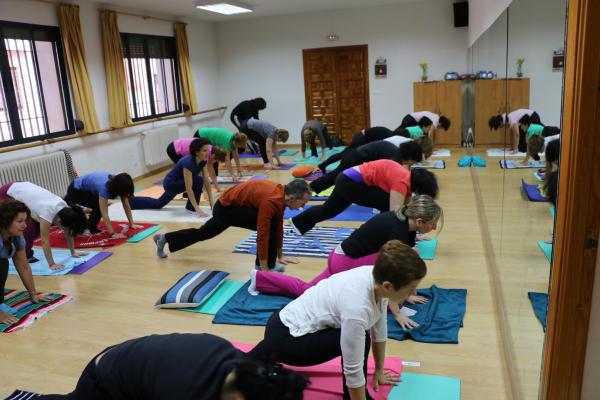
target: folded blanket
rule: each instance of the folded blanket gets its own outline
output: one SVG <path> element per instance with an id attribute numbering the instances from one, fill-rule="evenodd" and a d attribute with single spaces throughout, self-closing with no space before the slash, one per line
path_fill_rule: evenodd
<path id="1" fill-rule="evenodd" d="M 31 326 L 35 321 L 56 308 L 72 300 L 70 296 L 52 293 L 43 293 L 52 299 L 51 301 L 34 303 L 31 300 L 27 291 L 19 291 L 8 289 L 4 289 L 5 300 L 3 305 L 12 308 L 15 316 L 19 319 L 15 324 L 0 323 L 0 333 L 8 333 Z"/>

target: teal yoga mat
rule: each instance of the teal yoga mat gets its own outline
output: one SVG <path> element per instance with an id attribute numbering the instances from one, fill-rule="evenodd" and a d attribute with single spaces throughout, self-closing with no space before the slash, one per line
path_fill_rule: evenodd
<path id="1" fill-rule="evenodd" d="M 440 376 L 402 372 L 402 382 L 393 388 L 388 397 L 388 400 L 460 400 L 460 390 L 461 382 L 459 378 L 452 377 Z"/>
<path id="2" fill-rule="evenodd" d="M 161 229 L 161 225 L 155 225 L 130 237 L 127 241 L 129 243 L 136 243 L 141 241 L 156 232 Z"/>
<path id="3" fill-rule="evenodd" d="M 538 240 L 538 245 L 544 254 L 546 258 L 550 263 L 552 259 L 552 249 L 553 245 L 540 240 L 539 242 Z"/>
<path id="4" fill-rule="evenodd" d="M 417 247 L 420 257 L 425 260 L 434 260 L 435 252 L 437 247 L 438 239 L 436 238 L 426 240 L 419 240 L 416 247 Z"/>
<path id="5" fill-rule="evenodd" d="M 296 155 L 299 151 L 300 150 L 285 150 L 284 152 L 279 155 L 284 156 L 292 156 Z"/>
<path id="6" fill-rule="evenodd" d="M 227 303 L 230 299 L 246 282 L 238 281 L 224 281 L 217 290 L 215 290 L 205 302 L 199 306 L 194 308 L 181 308 L 177 310 L 183 311 L 213 315 L 217 313 L 223 305 Z"/>
<path id="7" fill-rule="evenodd" d="M 295 163 L 300 164 L 319 164 L 322 162 L 320 157 L 322 149 L 318 147 L 317 151 L 319 155 L 320 156 L 316 157 L 312 156 L 305 159 L 301 156 L 303 155 L 298 155 L 294 160 Z M 331 150 L 327 149 L 327 157 L 340 152 L 344 150 L 347 147 L 343 146 L 337 146 L 339 147 L 335 147 Z"/>
<path id="8" fill-rule="evenodd" d="M 553 219 L 555 219 L 555 214 L 556 212 L 555 207 L 551 207 L 550 209 L 550 213 Z"/>

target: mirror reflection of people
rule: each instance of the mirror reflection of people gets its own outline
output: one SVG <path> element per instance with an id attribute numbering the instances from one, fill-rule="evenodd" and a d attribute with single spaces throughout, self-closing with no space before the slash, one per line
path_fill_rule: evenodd
<path id="1" fill-rule="evenodd" d="M 35 397 L 41 400 L 109 400 L 113 399 L 182 400 L 302 400 L 304 390 L 310 381 L 302 375 L 276 364 L 250 359 L 225 339 L 206 333 L 175 333 L 164 335 L 152 335 L 129 340 L 107 348 L 91 360 L 83 370 L 72 393 L 61 395 L 52 394 Z M 26 399 L 17 392 L 7 399 Z"/>
<path id="2" fill-rule="evenodd" d="M 402 120 L 400 125 L 397 129 L 407 128 L 407 127 L 420 125 L 419 124 L 423 118 L 427 118 L 431 122 L 431 126 L 427 133 L 430 138 L 435 142 L 435 135 L 440 128 L 444 129 L 444 132 L 448 130 L 452 122 L 446 117 L 442 115 L 439 115 L 430 111 L 416 111 L 406 115 Z M 423 120 L 423 122 L 426 125 L 427 120 Z"/>
<path id="3" fill-rule="evenodd" d="M 316 144 L 316 140 L 318 137 L 321 148 L 321 161 L 325 161 L 327 152 L 326 151 L 327 148 L 332 149 L 333 145 L 331 138 L 328 133 L 326 124 L 320 121 L 314 120 L 309 120 L 302 126 L 301 133 L 302 142 L 301 147 L 302 157 L 306 159 L 306 150 L 307 146 L 310 146 L 311 154 L 312 157 L 318 157 L 318 154 Z"/>
<path id="4" fill-rule="evenodd" d="M 532 158 L 535 162 L 540 160 L 539 154 L 544 151 L 545 139 L 547 137 L 559 135 L 560 131 L 559 127 L 545 126 L 537 124 L 532 124 L 520 123 L 519 126 L 522 131 L 526 132 L 526 154 L 524 159 L 519 163 L 522 165 L 527 165 Z"/>
<path id="5" fill-rule="evenodd" d="M 518 152 L 525 153 L 527 148 L 526 133 L 520 127 L 521 124 L 529 125 L 530 124 L 543 125 L 537 112 L 530 109 L 517 109 L 507 114 L 504 113 L 490 117 L 489 124 L 490 129 L 495 130 L 502 128 L 507 128 L 509 131 L 509 135 L 511 142 L 511 151 L 514 153 Z"/>

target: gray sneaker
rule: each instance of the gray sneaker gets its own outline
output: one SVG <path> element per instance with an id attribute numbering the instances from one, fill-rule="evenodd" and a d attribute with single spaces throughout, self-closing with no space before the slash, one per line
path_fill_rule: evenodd
<path id="1" fill-rule="evenodd" d="M 163 234 L 157 234 L 153 236 L 153 239 L 155 243 L 157 248 L 156 253 L 159 258 L 167 258 L 168 254 L 165 253 L 164 248 L 166 244 L 165 235 Z"/>

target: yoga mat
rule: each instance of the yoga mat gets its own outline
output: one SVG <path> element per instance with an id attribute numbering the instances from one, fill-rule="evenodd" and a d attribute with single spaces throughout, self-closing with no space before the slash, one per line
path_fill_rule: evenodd
<path id="1" fill-rule="evenodd" d="M 256 153 L 244 152 L 245 153 L 240 153 L 239 156 L 241 158 L 262 158 L 261 154 L 260 153 Z M 288 150 L 280 150 L 279 153 L 280 156 L 285 154 L 284 153 Z"/>
<path id="2" fill-rule="evenodd" d="M 407 304 L 407 306 L 418 312 L 410 318 L 419 324 L 419 327 L 408 330 L 402 329 L 396 321 L 391 313 L 388 313 L 388 338 L 399 340 L 411 339 L 418 342 L 429 343 L 442 343 L 459 344 L 459 330 L 463 325 L 463 321 L 466 310 L 466 303 L 467 289 L 443 289 L 433 285 L 431 288 L 418 290 L 418 294 L 429 299 L 429 302 L 425 304 Z"/>
<path id="3" fill-rule="evenodd" d="M 161 229 L 161 225 L 154 225 L 130 237 L 127 241 L 129 243 L 137 243 L 143 240 L 154 233 Z"/>
<path id="4" fill-rule="evenodd" d="M 460 400 L 460 395 L 461 383 L 460 378 L 403 372 L 402 375 L 402 380 L 398 385 L 393 387 L 387 399 L 390 400 Z"/>
<path id="5" fill-rule="evenodd" d="M 539 202 L 546 202 L 550 201 L 546 197 L 542 196 L 537 185 L 538 184 L 529 184 L 522 180 L 522 187 L 530 201 Z"/>
<path id="6" fill-rule="evenodd" d="M 239 167 L 241 171 L 248 171 L 265 170 L 265 168 L 263 164 L 243 164 Z M 285 163 L 279 166 L 278 165 L 278 169 L 284 170 L 288 170 L 296 166 L 296 164 L 292 163 Z M 226 172 L 226 168 L 225 164 L 220 164 L 219 171 L 225 170 Z M 233 169 L 237 171 L 237 167 L 233 167 L 235 168 Z"/>
<path id="7" fill-rule="evenodd" d="M 86 255 L 76 258 L 71 256 L 69 249 L 52 249 L 52 256 L 55 262 L 66 266 L 62 269 L 58 270 L 52 270 L 48 264 L 44 255 L 43 249 L 39 247 L 33 247 L 33 256 L 39 260 L 39 261 L 30 264 L 33 276 L 58 276 L 68 274 L 75 268 L 93 259 L 100 252 L 94 251 L 88 251 Z M 12 259 L 9 259 L 9 274 L 13 275 L 17 275 L 18 273 Z"/>
<path id="8" fill-rule="evenodd" d="M 194 213 L 187 211 L 184 204 L 179 205 L 167 205 L 161 209 L 151 210 L 132 210 L 133 217 L 136 224 L 140 221 L 147 222 L 184 222 L 200 224 L 206 222 L 210 217 L 212 212 L 209 206 L 201 206 L 200 208 L 210 216 L 201 218 Z M 116 220 L 126 220 L 125 212 L 120 204 L 115 204 L 110 206 L 109 207 L 109 218 Z"/>
<path id="9" fill-rule="evenodd" d="M 317 168 L 303 178 L 305 180 L 309 182 L 311 182 L 323 176 L 324 175 L 322 171 L 319 169 Z"/>
<path id="10" fill-rule="evenodd" d="M 311 199 L 313 201 L 323 200 L 321 201 L 327 200 L 335 188 L 335 186 L 331 186 L 330 188 L 324 190 L 317 194 L 313 194 L 313 195 Z"/>
<path id="11" fill-rule="evenodd" d="M 77 266 L 70 271 L 70 274 L 82 274 L 86 272 L 97 265 L 104 260 L 112 255 L 112 252 L 98 252 L 95 256 L 88 261 L 84 263 Z"/>
<path id="12" fill-rule="evenodd" d="M 267 179 L 269 175 L 260 174 L 262 175 L 244 176 L 235 178 L 228 176 L 218 176 L 217 179 L 217 183 L 222 184 L 229 184 L 233 185 L 251 180 L 260 180 Z"/>
<path id="13" fill-rule="evenodd" d="M 0 323 L 0 333 L 8 333 L 31 326 L 35 321 L 56 308 L 72 300 L 72 297 L 67 295 L 51 293 L 43 293 L 53 299 L 48 302 L 33 303 L 31 300 L 27 291 L 19 291 L 8 289 L 4 289 L 5 300 L 4 304 L 12 308 L 17 312 L 14 315 L 20 320 L 13 324 Z"/>
<path id="14" fill-rule="evenodd" d="M 203 302 L 200 306 L 191 308 L 178 308 L 177 310 L 204 314 L 215 315 L 223 305 L 227 303 L 230 299 L 246 282 L 240 281 L 231 281 L 227 280 L 222 283 L 210 296 L 207 300 Z"/>
<path id="15" fill-rule="evenodd" d="M 298 164 L 319 164 L 322 162 L 320 157 L 323 149 L 319 148 L 317 149 L 318 155 L 317 157 L 311 156 L 306 159 L 299 155 L 294 158 L 294 162 Z M 327 149 L 327 157 L 342 152 L 347 146 L 339 146 L 332 149 L 333 150 Z"/>
<path id="16" fill-rule="evenodd" d="M 503 169 L 512 169 L 535 168 L 541 168 L 545 166 L 544 162 L 540 161 L 534 161 L 532 160 L 527 163 L 529 164 L 522 165 L 516 160 L 499 160 L 500 167 Z"/>
<path id="17" fill-rule="evenodd" d="M 436 247 L 437 249 L 438 239 L 436 238 L 429 239 L 424 239 L 417 241 L 416 247 L 420 256 L 424 260 L 433 260 L 435 255 Z"/>
<path id="18" fill-rule="evenodd" d="M 538 240 L 538 245 L 541 250 L 549 262 L 552 262 L 552 253 L 553 245 L 542 240 L 540 240 L 539 242 Z"/>
<path id="19" fill-rule="evenodd" d="M 372 208 L 369 208 L 353 204 L 338 215 L 328 220 L 331 221 L 366 221 L 375 215 Z M 284 219 L 289 219 L 297 215 L 303 211 L 301 210 L 291 210 L 286 208 L 284 216 Z M 303 208 L 306 209 L 312 207 L 312 205 L 308 205 Z"/>
<path id="20" fill-rule="evenodd" d="M 136 225 L 142 226 L 142 228 L 134 229 L 129 228 L 128 222 L 111 221 L 114 232 L 118 233 L 122 233 L 127 237 L 123 238 L 112 238 L 105 229 L 102 220 L 98 226 L 101 232 L 96 234 L 86 233 L 79 235 L 74 238 L 76 248 L 92 248 L 117 246 L 124 243 L 131 237 L 155 225 L 143 223 L 136 221 Z M 50 245 L 54 248 L 67 248 L 67 246 L 62 229 L 53 226 L 50 230 Z M 33 244 L 37 246 L 41 246 L 41 240 L 37 239 Z M 109 214 L 112 207 L 109 207 Z"/>
<path id="21" fill-rule="evenodd" d="M 296 234 L 289 225 L 284 226 L 283 251 L 283 255 L 293 256 L 327 258 L 332 250 L 352 233 L 354 229 L 350 228 L 325 227 L 317 226 L 302 236 Z M 255 231 L 235 247 L 234 252 L 243 253 L 256 254 L 256 233 Z"/>
<path id="22" fill-rule="evenodd" d="M 25 391 L 19 390 L 15 390 L 10 396 L 5 399 L 6 400 L 28 400 L 37 398 L 41 396 L 42 395 L 32 392 Z"/>
<path id="23" fill-rule="evenodd" d="M 543 182 L 544 180 L 544 178 L 540 175 L 538 171 L 537 171 L 533 174 L 535 178 L 538 182 Z"/>
<path id="24" fill-rule="evenodd" d="M 555 215 L 556 211 L 554 206 L 553 205 L 550 209 L 550 213 L 553 219 L 555 219 Z"/>
<path id="25" fill-rule="evenodd" d="M 283 151 L 279 154 L 282 156 L 292 156 L 296 155 L 299 151 L 300 150 L 281 150 Z"/>
<path id="26" fill-rule="evenodd" d="M 421 163 L 416 163 L 412 165 L 412 168 L 416 168 L 435 169 L 445 169 L 445 161 L 443 160 L 435 160 L 433 161 Z"/>
<path id="27" fill-rule="evenodd" d="M 544 331 L 546 331 L 547 323 L 548 296 L 548 294 L 544 293 L 532 292 L 528 292 L 528 296 L 533 308 L 534 313 L 537 318 L 543 326 Z"/>
<path id="28" fill-rule="evenodd" d="M 303 392 L 303 400 L 340 400 L 343 394 L 342 383 L 342 369 L 341 356 L 334 359 L 318 365 L 307 367 L 297 367 L 283 364 L 286 367 L 303 374 L 309 378 L 311 383 Z M 385 400 L 394 386 L 390 385 L 380 385 L 380 392 L 375 392 L 372 386 L 373 376 L 375 369 L 375 362 L 371 355 L 368 359 L 367 372 L 367 383 L 369 392 L 374 400 Z M 396 374 L 402 374 L 402 360 L 397 357 L 386 357 L 384 361 L 384 370 L 392 372 Z M 254 346 L 249 344 L 232 342 L 233 345 L 242 352 L 249 352 Z"/>
<path id="29" fill-rule="evenodd" d="M 490 157 L 519 157 L 524 158 L 526 155 L 526 153 L 516 152 L 516 153 L 511 150 L 507 149 L 504 149 L 494 148 L 492 149 L 487 149 L 487 155 Z"/>
<path id="30" fill-rule="evenodd" d="M 438 150 L 434 150 L 432 154 L 432 157 L 450 157 L 451 155 L 451 151 L 448 149 L 436 149 Z"/>

